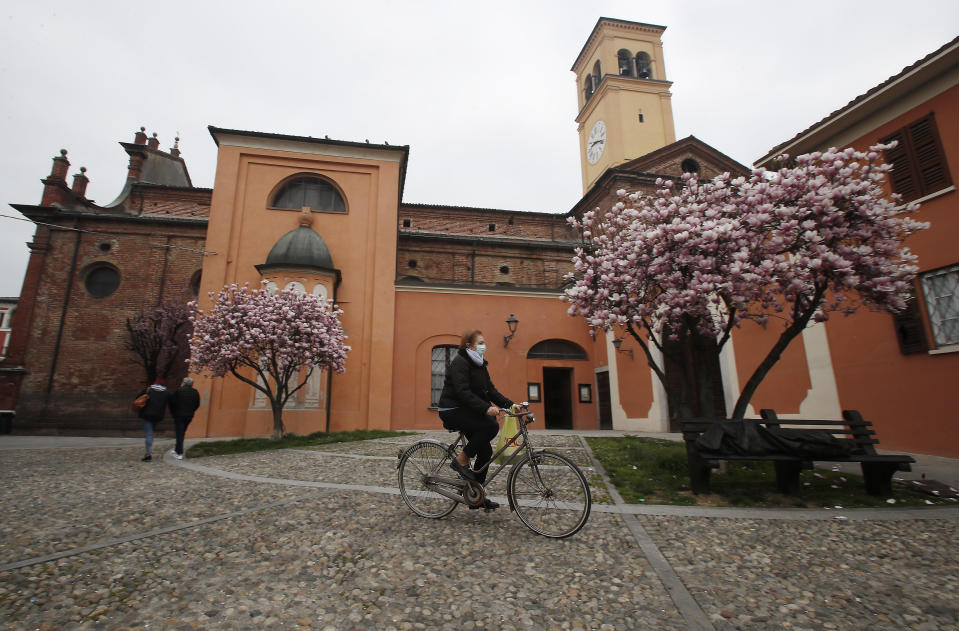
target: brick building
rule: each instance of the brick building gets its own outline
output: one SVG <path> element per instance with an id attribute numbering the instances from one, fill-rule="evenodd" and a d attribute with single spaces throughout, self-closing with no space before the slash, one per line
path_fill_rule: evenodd
<path id="1" fill-rule="evenodd" d="M 194 187 L 176 145 L 168 152 L 160 150 L 156 136 L 148 139 L 142 127 L 131 143 L 120 143 L 130 157 L 126 184 L 114 202 L 101 206 L 85 197 L 88 178 L 83 167 L 73 175 L 72 186 L 67 183 L 69 164 L 66 149 L 53 159 L 52 171 L 43 181 L 42 197 L 38 205 L 13 204 L 14 208 L 37 224 L 18 308 L 12 322 L 13 335 L 0 369 L 0 408 L 17 410 L 17 431 L 71 432 L 78 431 L 117 431 L 130 428 L 129 399 L 144 380 L 125 347 L 125 320 L 166 301 L 185 301 L 196 296 L 202 263 L 210 190 Z"/>

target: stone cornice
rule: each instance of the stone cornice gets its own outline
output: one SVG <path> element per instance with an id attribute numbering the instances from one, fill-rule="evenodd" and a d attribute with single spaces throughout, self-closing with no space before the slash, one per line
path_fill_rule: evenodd
<path id="1" fill-rule="evenodd" d="M 581 124 L 589 118 L 596 106 L 608 92 L 622 90 L 662 95 L 667 97 L 671 97 L 669 90 L 673 84 L 670 80 L 646 79 L 620 75 L 605 74 L 599 86 L 577 115 L 575 121 Z"/>
<path id="2" fill-rule="evenodd" d="M 476 235 L 468 235 L 442 232 L 420 231 L 402 229 L 397 233 L 400 239 L 431 241 L 440 241 L 466 243 L 479 246 L 521 247 L 543 249 L 572 250 L 580 244 L 576 241 L 551 241 L 531 239 L 527 239 L 520 237 L 492 237 Z"/>
<path id="3" fill-rule="evenodd" d="M 542 298 L 557 300 L 563 295 L 563 291 L 558 288 L 541 289 L 525 287 L 519 287 L 468 285 L 439 284 L 396 281 L 395 286 L 395 292 L 418 293 L 435 293 L 519 297 Z"/>

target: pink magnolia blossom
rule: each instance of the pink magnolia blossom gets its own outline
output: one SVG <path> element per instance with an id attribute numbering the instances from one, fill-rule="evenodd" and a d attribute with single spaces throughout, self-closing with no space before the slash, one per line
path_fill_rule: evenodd
<path id="1" fill-rule="evenodd" d="M 727 172 L 706 182 L 686 173 L 678 189 L 671 181 L 658 180 L 659 191 L 652 195 L 618 190 L 618 201 L 606 212 L 596 209 L 568 222 L 583 234 L 584 246 L 576 250 L 565 296 L 571 316 L 583 316 L 592 331 L 624 326 L 646 351 L 649 364 L 666 384 L 663 369 L 654 362 L 645 340 L 661 348 L 663 330 L 674 334 L 692 329 L 717 341 L 717 352 L 729 338 L 732 329 L 748 318 L 764 325 L 773 316 L 786 324 L 781 338 L 744 388 L 732 417 L 741 418 L 755 389 L 789 342 L 801 333 L 811 318 L 824 321 L 832 311 L 850 315 L 861 306 L 877 311 L 896 312 L 905 308 L 917 269 L 915 256 L 901 244 L 907 235 L 929 226 L 901 215 L 917 210 L 917 204 L 901 206 L 898 196 L 887 197 L 883 185 L 890 166 L 880 162 L 880 152 L 895 145 L 876 145 L 868 152 L 831 149 L 797 157 L 792 165 L 775 170 L 755 169 L 749 176 L 732 178 Z"/>
<path id="2" fill-rule="evenodd" d="M 207 313 L 197 308 L 196 301 L 190 305 L 195 311 L 192 320 L 194 328 L 190 343 L 191 352 L 190 365 L 193 372 L 207 372 L 213 377 L 223 377 L 228 373 L 264 392 L 270 400 L 274 416 L 274 437 L 279 438 L 283 432 L 281 412 L 288 399 L 305 385 L 314 368 L 327 368 L 341 374 L 345 369 L 346 354 L 351 349 L 343 343 L 345 338 L 339 319 L 343 312 L 324 298 L 293 291 L 273 293 L 265 288 L 250 290 L 248 286 L 232 284 L 211 295 L 213 306 Z"/>

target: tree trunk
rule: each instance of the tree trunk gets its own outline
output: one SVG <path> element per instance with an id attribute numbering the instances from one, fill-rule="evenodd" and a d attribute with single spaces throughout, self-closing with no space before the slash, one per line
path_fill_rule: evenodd
<path id="1" fill-rule="evenodd" d="M 279 440 L 283 437 L 284 429 L 282 418 L 282 406 L 276 401 L 271 401 L 273 416 L 273 427 L 272 440 Z"/>

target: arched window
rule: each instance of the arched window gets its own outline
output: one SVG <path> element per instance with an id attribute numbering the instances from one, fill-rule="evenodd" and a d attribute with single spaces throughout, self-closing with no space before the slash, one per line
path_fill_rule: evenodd
<path id="1" fill-rule="evenodd" d="M 322 284 L 316 284 L 313 289 L 313 295 L 326 299 L 328 298 L 328 291 L 326 286 Z"/>
<path id="2" fill-rule="evenodd" d="M 651 62 L 651 58 L 646 52 L 638 52 L 635 58 L 636 72 L 636 77 L 647 79 L 652 79 Z"/>
<path id="3" fill-rule="evenodd" d="M 443 387 L 447 368 L 458 350 L 458 347 L 453 345 L 440 345 L 432 348 L 431 365 L 431 388 L 430 407 L 437 407 Z"/>
<path id="4" fill-rule="evenodd" d="M 93 265 L 87 269 L 83 275 L 84 279 L 84 285 L 90 295 L 96 298 L 103 298 L 111 295 L 118 289 L 120 282 L 120 275 L 118 270 L 114 266 L 104 263 L 99 263 Z"/>
<path id="5" fill-rule="evenodd" d="M 587 101 L 591 98 L 594 93 L 593 84 L 593 80 L 592 75 L 588 75 L 585 82 L 584 89 L 585 100 Z"/>
<path id="6" fill-rule="evenodd" d="M 198 296 L 200 288 L 202 277 L 202 270 L 197 270 L 191 277 L 189 284 L 190 291 L 193 296 Z"/>
<path id="7" fill-rule="evenodd" d="M 583 348 L 576 343 L 561 339 L 548 339 L 535 344 L 528 352 L 527 359 L 556 359 L 563 360 L 584 361 L 588 359 L 586 352 Z"/>
<path id="8" fill-rule="evenodd" d="M 601 61 L 597 60 L 594 65 L 593 72 L 593 86 L 594 92 L 598 87 L 602 79 L 602 75 L 600 62 Z"/>
<path id="9" fill-rule="evenodd" d="M 625 49 L 620 49 L 617 54 L 619 73 L 622 76 L 634 76 L 632 61 L 632 55 L 630 51 Z"/>
<path id="10" fill-rule="evenodd" d="M 299 210 L 304 207 L 309 207 L 312 211 L 347 212 L 343 198 L 334 186 L 324 179 L 316 176 L 303 176 L 290 180 L 276 193 L 270 206 L 276 208 Z"/>
<path id="11" fill-rule="evenodd" d="M 284 288 L 284 292 L 292 292 L 302 294 L 306 293 L 305 287 L 302 282 L 294 281 L 290 281 Z"/>

